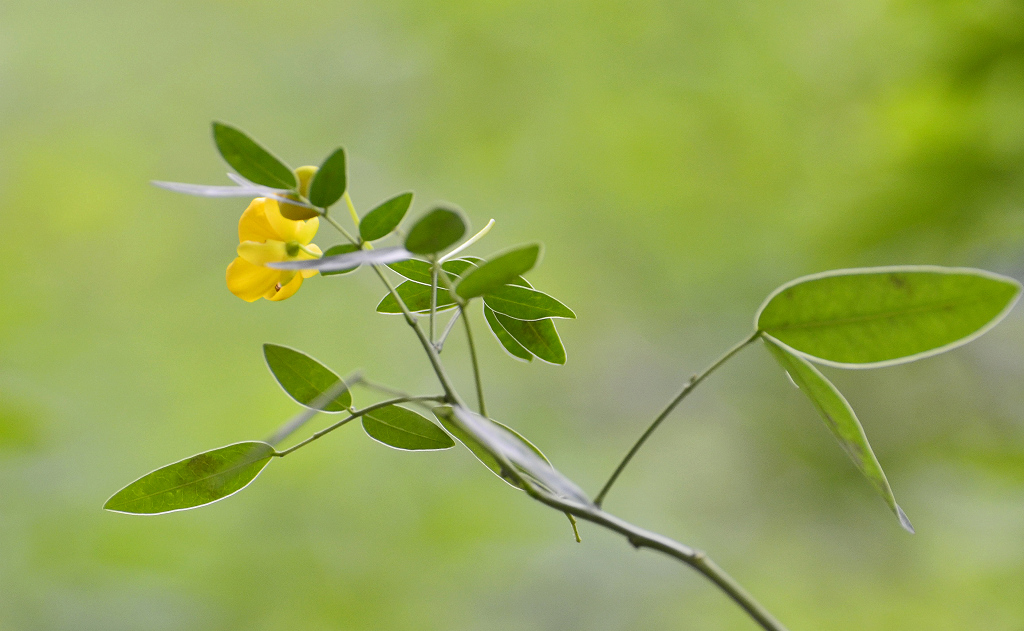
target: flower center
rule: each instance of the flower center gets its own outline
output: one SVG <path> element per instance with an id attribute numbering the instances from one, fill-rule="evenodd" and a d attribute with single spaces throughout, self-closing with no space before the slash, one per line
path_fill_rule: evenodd
<path id="1" fill-rule="evenodd" d="M 296 257 L 300 251 L 300 244 L 296 241 L 290 241 L 285 244 L 286 251 L 287 257 Z"/>

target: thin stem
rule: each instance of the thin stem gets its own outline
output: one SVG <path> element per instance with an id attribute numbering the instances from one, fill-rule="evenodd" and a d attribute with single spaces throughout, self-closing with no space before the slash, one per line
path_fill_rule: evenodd
<path id="1" fill-rule="evenodd" d="M 470 353 L 478 400 L 479 412 L 481 416 L 487 417 L 480 371 L 473 337 L 468 316 L 464 313 L 464 307 L 460 306 L 459 310 L 462 314 L 462 320 L 465 326 L 466 335 Z"/>
<path id="2" fill-rule="evenodd" d="M 359 241 L 352 236 L 346 229 L 325 212 L 321 216 L 326 220 L 354 245 L 361 245 Z"/>
<path id="3" fill-rule="evenodd" d="M 679 393 L 657 417 L 628 452 L 594 500 L 595 505 L 599 507 L 615 482 L 632 459 L 646 441 L 682 400 L 707 377 L 734 355 L 760 337 L 760 331 L 755 331 L 752 335 L 735 345 L 701 373 L 692 376 Z"/>
<path id="4" fill-rule="evenodd" d="M 446 341 L 454 326 L 462 314 L 460 310 L 456 310 L 453 316 L 447 325 L 440 338 L 435 345 L 438 353 L 440 354 Z"/>
<path id="5" fill-rule="evenodd" d="M 349 194 L 347 189 L 343 195 L 343 199 L 344 198 L 354 224 L 357 229 L 360 223 L 360 219 Z"/>
<path id="6" fill-rule="evenodd" d="M 478 241 L 489 232 L 495 222 L 492 218 L 480 231 L 464 242 L 459 246 L 438 260 L 442 263 L 451 259 Z"/>
<path id="7" fill-rule="evenodd" d="M 429 401 L 444 402 L 447 397 L 439 396 L 416 396 L 414 397 L 399 397 L 368 406 L 360 410 L 353 412 L 347 417 L 322 430 L 315 433 L 308 438 L 288 449 L 275 452 L 273 456 L 283 457 L 333 431 L 347 423 L 368 413 L 380 408 L 399 403 L 415 401 Z"/>
<path id="8" fill-rule="evenodd" d="M 432 255 L 431 260 L 432 267 L 431 300 L 429 323 L 429 337 L 432 344 L 434 344 L 436 339 L 436 333 L 435 326 L 437 305 L 438 274 L 440 267 Z"/>

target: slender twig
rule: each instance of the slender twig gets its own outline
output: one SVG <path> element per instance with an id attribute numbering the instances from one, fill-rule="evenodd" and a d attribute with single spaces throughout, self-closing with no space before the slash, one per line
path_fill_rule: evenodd
<path id="1" fill-rule="evenodd" d="M 356 228 L 358 229 L 360 223 L 360 219 L 349 194 L 347 190 L 343 195 L 344 198 L 351 217 Z"/>
<path id="2" fill-rule="evenodd" d="M 487 417 L 480 371 L 474 341 L 468 316 L 465 314 L 464 307 L 460 306 L 459 310 L 462 314 L 462 320 L 464 324 L 471 360 L 478 400 L 479 412 L 481 416 Z"/>
<path id="3" fill-rule="evenodd" d="M 431 301 L 429 323 L 429 337 L 432 344 L 435 344 L 436 339 L 435 320 L 436 322 L 437 302 L 438 276 L 440 265 L 435 259 L 435 257 L 431 256 Z"/>
<path id="4" fill-rule="evenodd" d="M 347 423 L 377 409 L 404 402 L 419 401 L 427 401 L 444 402 L 447 398 L 443 396 L 435 395 L 431 396 L 399 397 L 368 406 L 360 410 L 355 411 L 345 418 L 315 433 L 308 438 L 287 449 L 275 452 L 273 456 L 283 457 L 300 448 L 337 429 Z M 317 410 L 311 410 L 314 414 L 318 412 Z"/>
<path id="5" fill-rule="evenodd" d="M 440 354 L 448 337 L 453 329 L 456 323 L 462 314 L 460 310 L 456 310 L 453 315 L 442 334 L 439 340 L 436 342 L 435 347 L 438 353 Z"/>
<path id="6" fill-rule="evenodd" d="M 327 214 L 326 215 L 326 210 L 321 216 L 325 219 L 347 239 L 354 245 L 360 245 L 360 241 L 355 238 L 341 225 L 335 220 Z"/>
<path id="7" fill-rule="evenodd" d="M 617 479 L 635 455 L 646 441 L 684 398 L 706 378 L 714 371 L 742 349 L 760 337 L 760 331 L 755 331 L 754 333 L 730 349 L 700 374 L 693 375 L 678 394 L 654 420 L 625 456 L 594 500 L 596 506 L 600 506 Z"/>
<path id="8" fill-rule="evenodd" d="M 489 232 L 495 222 L 492 218 L 485 226 L 484 228 L 461 244 L 453 250 L 439 259 L 441 263 L 451 259 L 478 241 Z"/>

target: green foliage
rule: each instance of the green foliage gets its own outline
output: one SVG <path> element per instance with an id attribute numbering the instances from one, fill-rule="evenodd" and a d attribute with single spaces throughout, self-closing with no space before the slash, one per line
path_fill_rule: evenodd
<path id="1" fill-rule="evenodd" d="M 863 428 L 849 403 L 830 381 L 808 361 L 792 353 L 769 339 L 765 339 L 766 346 L 798 387 L 808 398 L 817 410 L 828 428 L 857 467 L 868 479 L 881 495 L 907 531 L 915 532 L 909 520 L 896 502 L 895 497 L 883 471 L 871 448 Z"/>
<path id="2" fill-rule="evenodd" d="M 325 412 L 344 412 L 352 405 L 351 392 L 346 388 L 326 402 L 320 401 L 342 385 L 340 378 L 333 372 L 311 357 L 299 351 L 283 346 L 265 343 L 263 347 L 267 366 L 284 391 L 300 404 Z"/>
<path id="3" fill-rule="evenodd" d="M 324 259 L 336 256 L 358 252 L 362 249 L 353 244 L 340 244 L 331 247 L 322 254 Z M 321 268 L 320 275 L 325 276 L 347 274 L 354 271 L 360 267 L 359 262 L 349 267 L 332 271 L 325 271 Z"/>
<path id="4" fill-rule="evenodd" d="M 565 350 L 554 324 L 553 320 L 549 318 L 537 320 L 519 320 L 500 313 L 493 313 L 497 324 L 523 348 L 531 354 L 548 363 L 559 365 L 565 364 L 567 359 Z M 489 324 L 492 319 L 488 318 Z M 485 308 L 490 311 L 489 307 Z"/>
<path id="5" fill-rule="evenodd" d="M 430 263 L 417 259 L 410 259 L 388 265 L 394 271 L 411 281 L 428 286 L 432 285 L 432 268 Z M 457 282 L 459 275 L 474 265 L 470 261 L 464 258 L 448 260 L 440 267 L 448 273 L 450 281 Z"/>
<path id="6" fill-rule="evenodd" d="M 559 301 L 544 293 L 531 288 L 514 285 L 504 285 L 487 294 L 484 298 L 485 304 L 496 312 L 520 320 L 538 320 L 548 318 L 564 318 L 575 319 L 575 313 Z"/>
<path id="7" fill-rule="evenodd" d="M 464 276 L 455 288 L 457 294 L 464 299 L 469 299 L 493 292 L 502 286 L 515 280 L 534 267 L 540 254 L 540 244 L 532 244 L 511 250 L 485 262 Z"/>
<path id="8" fill-rule="evenodd" d="M 360 221 L 359 230 L 361 238 L 365 241 L 374 241 L 385 237 L 397 228 L 406 214 L 411 204 L 413 197 L 413 193 L 407 192 L 398 195 L 382 203 L 373 209 Z"/>
<path id="9" fill-rule="evenodd" d="M 104 508 L 111 511 L 134 514 L 158 514 L 187 509 L 209 504 L 234 494 L 249 484 L 269 462 L 274 453 L 274 448 L 263 442 L 252 441 L 238 443 L 205 452 L 158 469 L 138 479 L 116 493 L 104 504 Z"/>
<path id="10" fill-rule="evenodd" d="M 484 313 L 486 321 L 490 329 L 500 344 L 512 357 L 529 362 L 533 360 L 533 354 L 517 341 L 502 325 L 498 320 L 496 315 L 489 307 L 484 306 Z"/>
<path id="11" fill-rule="evenodd" d="M 427 255 L 438 253 L 445 250 L 456 243 L 466 232 L 466 222 L 460 212 L 450 208 L 438 207 L 428 212 L 415 223 L 410 230 L 405 242 L 405 248 L 414 254 Z"/>
<path id="12" fill-rule="evenodd" d="M 312 204 L 320 208 L 328 208 L 341 199 L 347 188 L 346 156 L 343 148 L 338 148 L 322 163 L 314 176 L 310 185 L 309 199 Z"/>
<path id="13" fill-rule="evenodd" d="M 849 368 L 890 365 L 911 361 L 951 349 L 971 341 L 999 322 L 1020 297 L 1021 285 L 1013 279 L 978 270 L 947 268 L 907 266 L 833 271 L 798 279 L 779 288 L 768 298 L 756 317 L 757 328 L 784 345 L 816 361 Z"/>
<path id="14" fill-rule="evenodd" d="M 395 290 L 412 313 L 428 313 L 431 308 L 431 297 L 432 291 L 430 286 L 411 281 L 406 281 L 397 286 Z M 402 313 L 399 303 L 389 292 L 376 307 L 376 312 L 384 314 L 398 314 Z M 436 307 L 439 312 L 455 307 L 455 301 L 445 291 L 437 291 Z"/>
<path id="15" fill-rule="evenodd" d="M 426 418 L 407 409 L 396 405 L 389 405 L 366 413 L 362 418 L 362 424 L 365 431 L 370 437 L 392 448 L 403 450 L 442 450 L 452 448 L 455 444 L 451 437 Z"/>
<path id="16" fill-rule="evenodd" d="M 291 168 L 239 129 L 216 121 L 213 125 L 213 136 L 218 150 L 225 161 L 241 175 L 253 183 L 277 189 L 295 190 L 298 183 L 296 177 Z"/>

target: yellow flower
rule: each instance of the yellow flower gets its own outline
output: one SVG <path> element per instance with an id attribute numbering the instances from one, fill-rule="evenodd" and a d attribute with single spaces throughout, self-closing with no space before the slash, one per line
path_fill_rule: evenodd
<path id="1" fill-rule="evenodd" d="M 237 249 L 238 256 L 227 268 L 226 277 L 228 288 L 235 295 L 247 301 L 252 302 L 262 297 L 274 301 L 284 300 L 292 295 L 299 289 L 303 280 L 316 274 L 316 270 L 281 270 L 265 267 L 265 263 L 295 260 L 305 260 L 317 258 L 323 253 L 316 245 L 310 243 L 317 231 L 319 223 L 317 218 L 301 221 L 289 220 L 282 215 L 277 201 L 271 198 L 256 198 L 250 204 L 239 220 L 239 245 Z"/>

